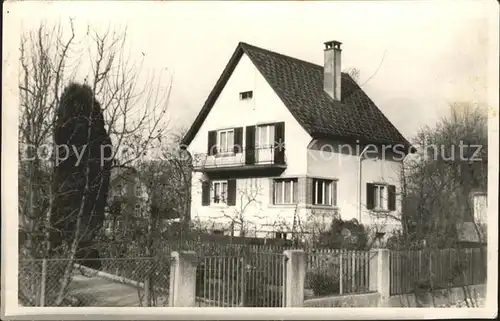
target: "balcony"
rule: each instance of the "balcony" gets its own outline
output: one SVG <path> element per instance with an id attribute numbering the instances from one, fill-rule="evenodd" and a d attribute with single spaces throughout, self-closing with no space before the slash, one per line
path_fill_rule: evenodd
<path id="1" fill-rule="evenodd" d="M 193 166 L 196 171 L 210 172 L 233 171 L 244 171 L 269 169 L 282 170 L 286 169 L 286 158 L 284 148 L 274 147 L 258 147 L 253 149 L 245 149 L 241 152 L 236 152 L 232 151 L 228 152 L 220 152 L 215 155 L 210 155 L 206 153 L 193 154 Z"/>

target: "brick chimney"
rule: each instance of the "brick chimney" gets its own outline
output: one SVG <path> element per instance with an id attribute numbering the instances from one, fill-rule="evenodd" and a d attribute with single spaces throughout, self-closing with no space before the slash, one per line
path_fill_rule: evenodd
<path id="1" fill-rule="evenodd" d="M 323 43 L 325 44 L 324 57 L 324 89 L 334 100 L 341 101 L 341 42 L 335 41 L 330 41 Z"/>

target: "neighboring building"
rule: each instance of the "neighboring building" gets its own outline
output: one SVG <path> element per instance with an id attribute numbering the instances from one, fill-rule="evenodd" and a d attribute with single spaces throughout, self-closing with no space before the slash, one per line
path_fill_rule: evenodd
<path id="1" fill-rule="evenodd" d="M 136 170 L 131 168 L 123 169 L 119 168 L 112 171 L 110 181 L 110 187 L 108 195 L 108 209 L 104 224 L 105 230 L 109 233 L 113 230 L 122 226 L 126 226 L 131 220 L 139 221 L 145 219 L 148 201 L 147 187 L 140 179 Z"/>
<path id="2" fill-rule="evenodd" d="M 356 219 L 366 225 L 377 226 L 377 231 L 391 229 L 398 225 L 395 221 L 387 221 L 387 217 L 400 215 L 399 176 L 403 159 L 412 147 L 349 75 L 341 72 L 341 51 L 339 41 L 325 42 L 324 67 L 244 43 L 239 43 L 229 62 L 182 142 L 193 157 L 191 219 L 218 234 L 223 233 L 262 237 L 290 238 L 293 233 L 313 233 L 330 224 L 333 217 L 340 215 L 343 220 Z M 381 158 L 383 144 L 387 147 Z"/>
<path id="3" fill-rule="evenodd" d="M 487 193 L 483 192 L 476 192 L 472 194 L 473 211 L 474 215 L 473 215 L 475 222 L 478 222 L 478 224 L 487 224 Z"/>
<path id="4" fill-rule="evenodd" d="M 466 212 L 463 219 L 456 224 L 459 232 L 459 241 L 466 246 L 478 245 L 487 243 L 487 225 L 488 221 L 487 216 L 487 193 L 482 191 L 475 191 L 471 193 L 468 204 L 470 204 L 470 208 L 467 206 L 465 210 Z"/>
<path id="5" fill-rule="evenodd" d="M 117 169 L 111 172 L 110 187 L 108 198 L 108 203 L 109 207 L 106 215 L 105 228 L 108 232 L 121 226 L 130 226 L 129 223 L 135 222 L 134 226 L 147 226 L 153 206 L 158 209 L 159 224 L 164 227 L 170 223 L 179 221 L 180 211 L 174 208 L 169 207 L 163 202 L 167 199 L 166 192 L 166 188 L 163 187 L 162 180 L 165 179 L 162 172 L 153 173 L 155 185 L 151 185 L 151 179 L 148 173 L 141 173 L 137 170 L 133 168 Z"/>

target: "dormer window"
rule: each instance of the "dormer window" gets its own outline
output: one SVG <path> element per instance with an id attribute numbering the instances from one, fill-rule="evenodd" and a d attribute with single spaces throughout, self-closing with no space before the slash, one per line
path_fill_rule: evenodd
<path id="1" fill-rule="evenodd" d="M 244 92 L 240 92 L 240 100 L 247 100 L 252 99 L 253 95 L 253 91 L 246 91 Z"/>

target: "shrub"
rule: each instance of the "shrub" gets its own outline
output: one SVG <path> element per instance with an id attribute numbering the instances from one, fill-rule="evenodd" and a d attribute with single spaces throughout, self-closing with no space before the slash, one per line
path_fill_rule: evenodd
<path id="1" fill-rule="evenodd" d="M 340 294 L 340 284 L 339 279 L 325 273 L 321 273 L 321 271 L 316 271 L 312 272 L 309 272 L 307 276 L 309 286 L 313 291 L 315 296 L 322 296 L 336 294 Z"/>
<path id="2" fill-rule="evenodd" d="M 337 249 L 364 250 L 366 249 L 368 241 L 368 234 L 364 226 L 355 219 L 344 221 L 339 218 L 334 218 L 328 230 L 320 234 L 317 246 Z"/>

